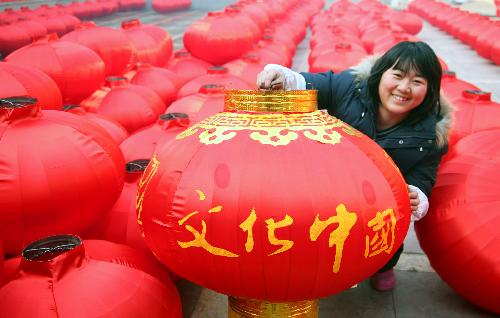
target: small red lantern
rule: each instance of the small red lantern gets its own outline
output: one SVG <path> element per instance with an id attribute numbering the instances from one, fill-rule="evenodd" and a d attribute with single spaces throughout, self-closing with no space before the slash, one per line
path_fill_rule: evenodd
<path id="1" fill-rule="evenodd" d="M 188 115 L 184 113 L 170 113 L 160 115 L 158 121 L 154 124 L 137 131 L 121 143 L 120 147 L 124 156 L 126 162 L 128 162 L 139 159 L 151 159 L 156 148 L 161 139 L 170 137 L 170 139 L 188 127 L 190 123 Z"/>
<path id="2" fill-rule="evenodd" d="M 177 74 L 180 78 L 182 84 L 183 84 L 199 76 L 201 76 L 207 73 L 208 68 L 212 66 L 212 65 L 200 59 L 193 57 L 189 52 L 185 51 L 178 51 L 174 53 L 174 58 L 169 61 L 167 68 Z"/>
<path id="3" fill-rule="evenodd" d="M 229 73 L 233 75 L 243 79 L 250 85 L 255 86 L 257 75 L 261 72 L 265 65 L 263 64 L 258 56 L 249 54 L 240 59 L 235 60 L 230 62 L 223 65 L 225 67 L 229 70 Z"/>
<path id="4" fill-rule="evenodd" d="M 32 98 L 7 98 L 0 101 L 0 125 L 3 131 L 0 141 L 0 165 L 2 173 L 0 177 L 0 201 L 2 205 L 0 212 L 0 238 L 4 243 L 5 251 L 10 254 L 17 254 L 26 243 L 44 236 L 63 232 L 82 233 L 101 215 L 109 210 L 118 197 L 123 186 L 123 157 L 118 146 L 102 128 L 75 115 L 58 111 L 41 111 Z"/>
<path id="5" fill-rule="evenodd" d="M 169 33 L 164 29 L 156 25 L 142 24 L 137 18 L 132 20 L 124 21 L 122 23 L 122 29 L 125 30 L 126 35 L 132 43 L 135 49 L 134 62 L 141 62 L 153 65 L 154 66 L 165 66 L 172 55 L 173 47 L 172 39 Z"/>
<path id="6" fill-rule="evenodd" d="M 251 48 L 256 38 L 256 32 L 259 32 L 257 25 L 253 24 L 253 27 L 243 21 L 243 16 L 232 12 L 209 12 L 205 18 L 196 21 L 189 26 L 185 32 L 183 37 L 184 45 L 189 52 L 194 56 L 215 65 L 221 65 L 235 59 L 239 58 Z"/>
<path id="7" fill-rule="evenodd" d="M 152 90 L 146 87 L 137 85 L 130 84 L 126 78 L 120 77 L 110 77 L 107 80 L 111 89 L 102 100 L 100 107 L 99 105 L 98 113 L 118 122 L 130 133 L 155 122 L 159 115 L 164 112 L 166 106 L 158 95 Z"/>
<path id="8" fill-rule="evenodd" d="M 79 44 L 48 39 L 47 42 L 38 42 L 15 51 L 5 58 L 6 62 L 20 64 L 39 69 L 51 77 L 60 89 L 65 103 L 78 103 L 97 89 L 98 89 L 104 79 L 104 63 L 100 57 L 92 50 Z"/>
<path id="9" fill-rule="evenodd" d="M 173 72 L 167 69 L 158 67 L 154 67 L 150 65 L 141 63 L 136 63 L 133 68 L 123 76 L 129 78 L 131 83 L 147 87 L 157 93 L 167 107 L 169 105 L 175 100 L 181 84 L 180 76 Z"/>
<path id="10" fill-rule="evenodd" d="M 222 86 L 226 89 L 238 89 L 243 90 L 252 88 L 256 85 L 251 85 L 242 79 L 236 76 L 229 74 L 227 67 L 217 66 L 213 66 L 208 69 L 207 74 L 193 79 L 185 84 L 179 91 L 177 95 L 178 99 L 198 92 L 202 86 L 209 85 L 215 85 Z"/>
<path id="11" fill-rule="evenodd" d="M 500 163 L 497 148 L 495 157 L 488 154 L 495 143 L 498 148 L 498 135 L 498 131 L 488 137 L 490 131 L 481 132 L 482 145 L 488 145 L 486 153 L 475 147 L 466 152 L 462 149 L 458 154 L 440 165 L 435 185 L 430 198 L 430 210 L 427 216 L 415 224 L 416 233 L 422 248 L 428 257 L 432 266 L 443 280 L 459 294 L 474 304 L 500 315 L 500 238 L 497 231 L 500 226 L 500 213 L 498 207 L 499 190 L 498 183 L 500 176 L 498 167 Z M 460 140 L 457 144 L 457 148 L 462 148 L 461 144 L 471 137 L 478 141 L 473 134 Z"/>
<path id="12" fill-rule="evenodd" d="M 105 65 L 105 75 L 119 75 L 125 68 L 132 59 L 134 47 L 123 30 L 92 25 L 87 23 L 78 28 L 74 31 L 62 36 L 61 41 L 67 41 L 83 45 L 91 49 L 101 57 Z"/>
<path id="13" fill-rule="evenodd" d="M 49 109 L 60 110 L 62 107 L 62 99 L 60 90 L 54 81 L 47 75 L 43 72 L 36 69 L 20 65 L 10 63 L 0 62 L 0 87 L 2 87 L 0 97 L 21 96 L 31 96 L 36 98 L 39 106 L 43 109 Z"/>
<path id="14" fill-rule="evenodd" d="M 448 99 L 453 100 L 457 98 L 461 98 L 463 91 L 468 90 L 472 90 L 481 91 L 478 87 L 466 81 L 457 78 L 456 73 L 452 71 L 447 70 L 443 72 L 441 83 L 441 88 L 443 92 Z"/>
<path id="15" fill-rule="evenodd" d="M 126 129 L 116 121 L 110 119 L 98 114 L 92 113 L 86 111 L 81 107 L 77 105 L 65 105 L 63 109 L 66 112 L 78 115 L 98 125 L 106 131 L 110 136 L 118 145 L 128 137 L 128 133 Z"/>
<path id="16" fill-rule="evenodd" d="M 177 113 L 184 113 L 188 115 L 191 124 L 196 123 L 224 110 L 224 93 L 225 89 L 224 86 L 216 85 L 205 85 L 199 88 L 199 93 L 186 96 L 177 100 L 168 108 L 168 112 Z"/>
<path id="17" fill-rule="evenodd" d="M 178 293 L 174 285 L 166 281 L 161 281 L 147 273 L 122 263 L 105 260 L 96 260 L 88 255 L 82 241 L 77 237 L 69 235 L 50 236 L 34 242 L 24 249 L 19 268 L 12 279 L 0 289 L 0 307 L 3 315 L 14 318 L 43 316 L 72 317 L 76 315 L 92 317 L 137 317 L 141 316 L 154 317 L 167 317 L 180 318 L 182 310 Z M 12 304 L 22 302 L 22 309 Z"/>
<path id="18" fill-rule="evenodd" d="M 491 100 L 491 93 L 480 91 L 471 91 L 467 90 L 462 92 L 462 97 L 451 101 L 455 108 L 453 125 L 450 131 L 449 144 L 453 145 L 462 138 L 474 132 L 495 128 L 500 128 L 500 123 L 498 119 L 500 116 L 500 104 L 497 103 Z"/>
<path id="19" fill-rule="evenodd" d="M 196 283 L 219 292 L 240 297 L 278 301 L 308 300 L 337 293 L 370 276 L 387 262 L 403 241 L 409 225 L 410 213 L 406 183 L 393 162 L 384 151 L 369 138 L 335 118 L 316 110 L 316 91 L 227 91 L 225 110 L 187 129 L 170 142 L 159 148 L 142 177 L 137 196 L 137 212 L 146 242 L 157 257 L 176 273 Z"/>

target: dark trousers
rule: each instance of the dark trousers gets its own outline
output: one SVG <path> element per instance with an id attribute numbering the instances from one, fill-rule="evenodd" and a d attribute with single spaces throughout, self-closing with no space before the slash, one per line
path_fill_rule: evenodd
<path id="1" fill-rule="evenodd" d="M 397 263 L 400 257 L 403 250 L 404 245 L 402 244 L 400 247 L 389 261 L 378 271 L 379 273 L 387 271 L 393 268 Z"/>

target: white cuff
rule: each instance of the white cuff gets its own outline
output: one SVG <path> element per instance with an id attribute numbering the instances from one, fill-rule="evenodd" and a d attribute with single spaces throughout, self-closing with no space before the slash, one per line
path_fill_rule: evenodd
<path id="1" fill-rule="evenodd" d="M 412 185 L 408 185 L 408 190 L 411 192 L 417 192 L 419 200 L 420 201 L 418 206 L 416 210 L 412 212 L 412 219 L 413 221 L 417 221 L 421 219 L 427 214 L 429 207 L 429 202 L 427 196 L 417 187 Z"/>
<path id="2" fill-rule="evenodd" d="M 274 70 L 281 71 L 284 75 L 284 81 L 283 85 L 285 90 L 306 90 L 306 85 L 305 78 L 300 74 L 292 70 L 281 65 L 275 64 L 267 64 L 264 68 L 264 70 Z"/>

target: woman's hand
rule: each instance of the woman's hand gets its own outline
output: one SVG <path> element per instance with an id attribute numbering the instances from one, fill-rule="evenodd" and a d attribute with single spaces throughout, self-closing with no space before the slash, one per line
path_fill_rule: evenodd
<path id="1" fill-rule="evenodd" d="M 412 215 L 412 219 L 417 221 L 421 219 L 426 215 L 429 208 L 429 204 L 427 196 L 417 187 L 412 185 L 408 185 L 409 198 L 410 202 L 411 209 Z"/>
<path id="2" fill-rule="evenodd" d="M 271 68 L 265 69 L 258 74 L 256 84 L 259 89 L 265 89 L 263 90 L 272 89 L 284 89 L 285 75 L 283 71 L 278 69 Z"/>
<path id="3" fill-rule="evenodd" d="M 420 202 L 418 194 L 415 190 L 415 192 L 409 192 L 409 196 L 411 209 L 412 213 L 416 211 L 417 211 Z"/>
<path id="4" fill-rule="evenodd" d="M 300 74 L 285 67 L 277 64 L 267 64 L 262 72 L 259 73 L 257 77 L 256 84 L 258 88 L 266 90 L 271 89 L 294 90 L 305 90 L 306 88 L 305 78 Z"/>

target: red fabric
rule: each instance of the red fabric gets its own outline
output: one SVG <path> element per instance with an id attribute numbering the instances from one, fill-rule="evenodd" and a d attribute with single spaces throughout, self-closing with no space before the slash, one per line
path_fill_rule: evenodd
<path id="1" fill-rule="evenodd" d="M 158 95 L 152 90 L 146 87 L 137 85 L 130 84 L 123 78 L 119 79 L 116 84 L 110 84 L 113 86 L 103 99 L 98 109 L 98 113 L 118 122 L 130 133 L 155 122 L 160 114 L 165 111 L 166 106 Z"/>
<path id="2" fill-rule="evenodd" d="M 106 131 L 115 142 L 119 145 L 128 137 L 128 133 L 126 129 L 116 121 L 110 119 L 98 114 L 86 112 L 83 108 L 76 106 L 77 107 L 71 106 L 65 109 L 66 112 L 78 115 L 98 125 Z"/>
<path id="3" fill-rule="evenodd" d="M 300 132 L 298 138 L 283 146 L 262 144 L 254 138 L 267 136 L 265 132 L 249 131 L 242 126 L 250 122 L 264 127 L 274 127 L 276 123 L 288 122 L 286 116 L 246 119 L 243 113 L 231 113 L 236 123 L 233 129 L 220 131 L 219 138 L 228 139 L 218 143 L 209 134 L 216 132 L 215 120 L 222 126 L 225 122 L 218 114 L 197 125 L 183 138 L 167 143 L 157 151 L 141 180 L 138 192 L 138 216 L 147 243 L 157 257 L 177 274 L 205 287 L 230 295 L 274 301 L 288 301 L 319 298 L 337 293 L 370 276 L 387 262 L 403 241 L 409 226 L 410 211 L 406 184 L 394 164 L 372 140 L 361 134 L 352 136 L 339 127 L 331 128 L 341 135 L 341 141 L 335 145 L 311 140 Z M 340 203 L 358 216 L 346 240 L 337 272 L 334 271 L 336 245 L 329 246 L 329 238 L 339 224 L 329 226 L 314 242 L 310 236 L 310 228 L 317 216 L 321 221 L 337 215 Z M 366 238 L 372 231 L 368 224 L 375 214 L 393 208 L 396 223 L 393 249 L 388 253 L 383 252 L 371 257 L 365 257 Z M 289 250 L 273 255 L 282 245 L 270 243 L 269 220 L 286 221 L 286 214 L 293 218 L 293 224 L 277 229 L 275 233 L 277 239 L 293 241 L 294 245 Z M 192 241 L 196 236 L 190 229 L 205 237 L 207 243 L 237 255 L 233 257 L 218 256 L 201 247 L 182 247 L 179 243 Z M 254 225 L 243 230 L 242 223 L 248 222 L 253 210 L 256 218 Z M 200 136 L 217 143 L 208 145 L 200 143 Z M 249 228 L 252 229 L 253 246 L 248 244 Z M 317 116 L 327 119 L 328 115 L 318 112 Z M 202 235 L 203 221 L 206 225 L 206 233 Z"/>
<path id="4" fill-rule="evenodd" d="M 36 69 L 20 65 L 15 65 L 10 63 L 0 62 L 0 87 L 2 87 L 0 97 L 23 96 L 30 96 L 36 98 L 40 107 L 44 109 L 62 110 L 62 99 L 60 90 L 54 81 L 46 74 Z"/>
<path id="5" fill-rule="evenodd" d="M 105 65 L 105 75 L 119 75 L 125 68 L 132 59 L 134 47 L 122 29 L 115 29 L 108 27 L 90 27 L 81 28 L 62 36 L 61 41 L 67 41 L 83 45 L 91 49 L 101 57 Z"/>
<path id="6" fill-rule="evenodd" d="M 256 85 L 251 85 L 244 80 L 240 78 L 233 75 L 229 74 L 228 69 L 224 67 L 219 67 L 215 66 L 208 69 L 207 74 L 201 76 L 193 79 L 182 86 L 177 95 L 177 98 L 181 98 L 189 95 L 198 93 L 201 87 L 208 85 L 218 85 L 222 86 L 226 89 L 237 89 L 242 90 L 253 89 Z"/>
<path id="7" fill-rule="evenodd" d="M 180 78 L 182 85 L 190 80 L 203 75 L 207 73 L 208 68 L 212 66 L 212 65 L 204 61 L 199 59 L 192 56 L 189 52 L 180 50 L 180 51 L 175 52 L 174 57 L 168 62 L 167 68 L 177 74 Z"/>
<path id="8" fill-rule="evenodd" d="M 476 134 L 482 134 L 482 138 L 475 138 L 476 142 L 483 139 L 480 143 L 487 146 L 486 151 L 473 147 L 467 151 L 461 150 L 459 154 L 441 165 L 438 172 L 437 179 L 430 198 L 430 209 L 426 217 L 415 224 L 416 232 L 421 246 L 430 260 L 432 266 L 443 280 L 459 294 L 476 305 L 500 314 L 500 238 L 498 234 L 500 223 L 500 211 L 498 207 L 499 190 L 498 183 L 500 176 L 499 172 L 498 139 L 498 131 L 489 137 L 487 131 Z M 475 133 L 458 142 L 457 147 L 468 139 L 474 137 Z M 491 151 L 496 143 L 496 156 L 491 156 Z"/>
<path id="9" fill-rule="evenodd" d="M 174 285 L 167 280 L 161 281 L 142 270 L 144 258 L 136 258 L 135 251 L 124 256 L 116 254 L 116 250 L 125 247 L 115 247 L 112 243 L 86 242 L 89 246 L 80 245 L 72 250 L 63 253 L 50 260 L 39 260 L 31 261 L 23 258 L 17 271 L 14 275 L 12 280 L 0 289 L 0 307 L 4 316 L 9 317 L 148 317 L 182 317 L 182 312 L 179 295 Z M 103 257 L 95 257 L 94 252 L 100 252 Z"/>
<path id="10" fill-rule="evenodd" d="M 198 93 L 186 96 L 177 100 L 171 104 L 167 111 L 170 113 L 183 113 L 188 115 L 190 123 L 193 124 L 203 120 L 219 112 L 223 111 L 224 107 L 224 87 L 215 85 L 206 85 L 199 88 Z"/>
<path id="11" fill-rule="evenodd" d="M 189 117 L 180 117 L 187 114 L 178 114 L 180 110 L 176 113 L 171 113 L 168 109 L 168 113 L 161 115 L 155 124 L 152 125 L 139 130 L 134 133 L 121 143 L 120 146 L 126 162 L 141 159 L 151 159 L 156 148 L 161 139 L 175 139 L 176 135 L 186 129 L 190 123 Z"/>
<path id="12" fill-rule="evenodd" d="M 122 28 L 129 39 L 135 48 L 135 54 L 133 58 L 133 62 L 141 62 L 150 64 L 154 66 L 165 66 L 171 57 L 173 49 L 173 43 L 170 34 L 164 29 L 155 25 L 143 24 L 137 19 L 122 22 Z"/>
<path id="13" fill-rule="evenodd" d="M 98 89 L 104 79 L 104 63 L 100 57 L 90 49 L 84 46 L 73 43 L 54 40 L 36 43 L 22 48 L 6 57 L 6 62 L 19 64 L 38 69 L 50 76 L 58 86 L 62 94 L 64 103 L 78 103 L 97 89 Z"/>
<path id="14" fill-rule="evenodd" d="M 4 108 L 3 103 L 0 112 L 0 171 L 2 171 L 0 186 L 0 200 L 2 207 L 0 214 L 0 237 L 4 242 L 5 251 L 10 254 L 18 253 L 26 243 L 44 236 L 57 233 L 82 233 L 99 217 L 108 211 L 120 194 L 124 181 L 123 157 L 117 145 L 102 128 L 75 115 L 57 111 L 46 111 L 40 112 L 36 105 L 12 109 Z"/>
<path id="15" fill-rule="evenodd" d="M 215 65 L 221 65 L 235 59 L 240 58 L 245 52 L 249 51 L 258 38 L 260 31 L 257 25 L 246 16 L 239 14 L 239 12 L 232 11 L 230 12 L 210 12 L 203 18 L 192 23 L 186 30 L 183 37 L 184 47 L 194 56 Z"/>

